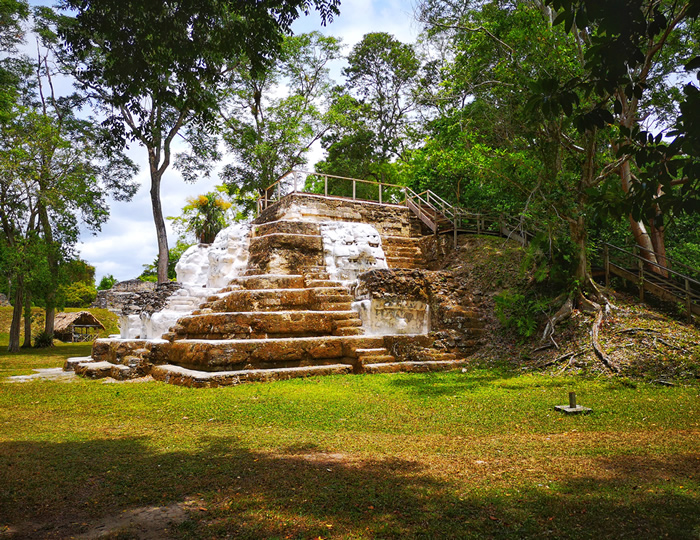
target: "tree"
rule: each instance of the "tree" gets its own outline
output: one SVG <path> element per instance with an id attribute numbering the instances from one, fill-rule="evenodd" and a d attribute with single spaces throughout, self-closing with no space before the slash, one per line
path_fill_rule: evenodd
<path id="1" fill-rule="evenodd" d="M 409 115 L 414 107 L 412 93 L 420 67 L 420 62 L 412 46 L 400 42 L 388 33 L 367 33 L 360 42 L 354 46 L 348 57 L 348 66 L 343 70 L 349 89 L 367 108 L 368 115 L 367 122 L 375 137 L 376 154 L 383 162 L 401 154 L 405 146 L 409 133 Z"/>
<path id="2" fill-rule="evenodd" d="M 588 110 L 576 112 L 575 119 L 581 131 L 598 128 L 601 122 L 615 124 L 619 129 L 619 136 L 613 144 L 619 160 L 605 172 L 619 174 L 623 191 L 627 194 L 630 225 L 634 238 L 654 271 L 661 272 L 655 264 L 666 265 L 665 226 L 672 214 L 686 212 L 700 203 L 700 164 L 697 158 L 700 139 L 697 128 L 697 112 L 700 99 L 698 88 L 691 83 L 685 84 L 682 95 L 676 89 L 678 72 L 684 67 L 691 72 L 700 66 L 700 58 L 690 59 L 688 55 L 698 55 L 698 32 L 695 21 L 700 13 L 700 5 L 697 1 L 675 2 L 659 2 L 648 0 L 632 0 L 621 5 L 616 2 L 592 1 L 548 0 L 558 13 L 555 23 L 563 23 L 567 32 L 585 37 L 587 46 L 586 77 L 565 83 L 596 96 L 595 105 Z M 650 117 L 657 121 L 656 134 L 643 127 L 643 122 Z M 664 132 L 675 139 L 670 144 L 664 140 Z"/>
<path id="3" fill-rule="evenodd" d="M 248 61 L 232 72 L 229 88 L 222 112 L 224 125 L 223 137 L 229 150 L 233 153 L 235 163 L 224 168 L 222 178 L 239 204 L 250 200 L 249 194 L 258 195 L 285 174 L 297 167 L 306 164 L 306 156 L 312 145 L 324 135 L 334 121 L 334 111 L 330 107 L 332 83 L 329 76 L 328 63 L 340 57 L 340 43 L 336 38 L 324 36 L 317 32 L 284 38 L 279 56 L 266 69 L 255 72 Z"/>
<path id="4" fill-rule="evenodd" d="M 226 214 L 232 204 L 221 197 L 220 192 L 211 192 L 187 199 L 188 204 L 183 207 L 181 216 L 169 218 L 180 233 L 180 237 L 184 239 L 188 233 L 193 234 L 197 242 L 205 244 L 213 243 L 217 234 L 228 225 Z M 226 190 L 222 186 L 221 191 Z"/>
<path id="5" fill-rule="evenodd" d="M 176 266 L 183 253 L 192 245 L 181 238 L 178 239 L 175 246 L 170 249 L 169 256 L 168 277 L 169 281 L 175 281 L 177 277 L 176 270 Z M 156 259 L 150 264 L 143 265 L 144 270 L 138 278 L 143 281 L 157 281 L 158 263 L 160 258 L 156 257 Z"/>
<path id="6" fill-rule="evenodd" d="M 279 48 L 282 34 L 288 32 L 292 22 L 313 5 L 320 13 L 324 23 L 338 13 L 338 0 L 271 0 L 264 3 L 250 0 L 189 2 L 182 0 L 157 1 L 127 0 L 116 2 L 109 0 L 63 0 L 58 6 L 66 12 L 57 16 L 43 9 L 46 22 L 56 25 L 58 58 L 68 67 L 82 89 L 98 102 L 116 141 L 122 144 L 135 141 L 145 147 L 148 155 L 151 184 L 150 194 L 159 250 L 158 281 L 167 281 L 168 249 L 166 229 L 161 207 L 160 192 L 163 175 L 170 165 L 175 137 L 190 128 L 186 134 L 191 151 L 181 162 L 184 176 L 191 179 L 199 172 L 207 174 L 218 155 L 211 127 L 225 74 L 245 58 L 258 70 L 268 62 Z"/>
<path id="7" fill-rule="evenodd" d="M 46 307 L 45 334 L 52 335 L 61 265 L 72 257 L 72 248 L 78 239 L 81 224 L 95 231 L 108 218 L 107 194 L 127 200 L 134 194 L 135 186 L 129 182 L 135 171 L 135 165 L 120 152 L 107 152 L 103 144 L 106 132 L 90 118 L 77 117 L 83 101 L 81 95 L 60 96 L 55 93 L 47 52 L 40 49 L 32 71 L 24 70 L 18 75 L 22 81 L 22 90 L 2 123 L 0 174 L 2 181 L 0 200 L 4 243 L 19 263 L 11 268 L 15 290 L 15 308 L 9 349 L 16 350 L 18 345 L 20 309 L 22 305 L 29 305 L 28 294 Z"/>
<path id="8" fill-rule="evenodd" d="M 102 277 L 99 283 L 96 287 L 98 291 L 107 290 L 111 289 L 118 281 L 111 273 L 107 275 Z"/>

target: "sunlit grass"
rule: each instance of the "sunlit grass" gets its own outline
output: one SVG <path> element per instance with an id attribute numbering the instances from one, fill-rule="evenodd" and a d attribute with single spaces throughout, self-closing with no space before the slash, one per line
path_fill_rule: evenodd
<path id="1" fill-rule="evenodd" d="M 623 384 L 605 379 L 556 378 L 482 370 L 467 372 L 330 377 L 212 389 L 189 389 L 157 383 L 113 384 L 82 380 L 75 383 L 1 383 L 0 397 L 0 523 L 18 523 L 40 515 L 57 530 L 55 537 L 82 530 L 82 525 L 107 514 L 145 505 L 195 501 L 192 515 L 176 532 L 182 538 L 305 538 L 584 537 L 655 537 L 694 538 L 700 525 L 697 510 L 700 500 L 700 401 L 698 388 Z M 553 411 L 553 405 L 566 403 L 569 390 L 577 392 L 580 403 L 595 409 L 589 416 L 565 416 Z"/>

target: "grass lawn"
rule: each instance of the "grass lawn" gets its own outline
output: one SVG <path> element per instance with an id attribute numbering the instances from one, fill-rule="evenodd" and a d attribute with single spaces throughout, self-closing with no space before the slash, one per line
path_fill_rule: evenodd
<path id="1" fill-rule="evenodd" d="M 95 525 L 153 506 L 179 510 L 177 523 L 147 532 L 113 526 L 105 538 L 641 538 L 700 538 L 700 389 L 697 385 L 668 387 L 619 380 L 521 375 L 494 369 L 444 373 L 330 377 L 213 389 L 190 389 L 158 383 L 104 384 L 100 381 L 0 383 L 0 538 L 64 538 L 94 532 Z M 15 364 L 62 365 L 62 357 L 83 353 L 67 345 L 54 348 L 44 360 L 33 351 L 18 356 L 0 352 L 0 377 L 20 371 Z M 563 416 L 552 406 L 566 403 L 569 390 L 577 391 L 579 404 L 594 408 L 590 416 Z"/>

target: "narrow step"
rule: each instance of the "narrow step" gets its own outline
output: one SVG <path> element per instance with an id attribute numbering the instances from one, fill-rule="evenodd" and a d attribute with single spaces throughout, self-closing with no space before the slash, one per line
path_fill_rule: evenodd
<path id="1" fill-rule="evenodd" d="M 365 333 L 361 327 L 338 327 L 333 333 L 334 336 L 353 336 L 362 335 Z"/>
<path id="2" fill-rule="evenodd" d="M 352 373 L 352 366 L 347 364 L 331 364 L 330 365 L 266 369 L 258 369 L 212 372 L 194 370 L 172 365 L 165 365 L 155 366 L 150 374 L 157 380 L 172 384 L 190 387 L 213 387 L 234 385 L 252 382 L 266 382 L 316 376 L 339 375 Z"/>
<path id="3" fill-rule="evenodd" d="M 384 373 L 413 372 L 418 373 L 441 371 L 446 371 L 463 367 L 468 365 L 468 361 L 459 360 L 457 361 L 423 361 L 401 362 L 374 364 L 367 364 L 363 366 L 365 373 L 371 374 Z"/>

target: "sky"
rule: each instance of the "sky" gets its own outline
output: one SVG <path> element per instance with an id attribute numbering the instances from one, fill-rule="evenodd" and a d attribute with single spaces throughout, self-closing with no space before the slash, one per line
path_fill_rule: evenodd
<path id="1" fill-rule="evenodd" d="M 129 203 L 110 201 L 110 219 L 95 236 L 88 232 L 81 234 L 81 241 L 77 247 L 81 258 L 96 268 L 95 276 L 98 283 L 102 277 L 110 274 L 120 281 L 136 278 L 142 272 L 144 264 L 152 263 L 157 255 L 157 243 L 150 202 L 150 180 L 145 149 L 134 144 L 129 151 L 129 155 L 140 167 L 137 180 L 141 186 L 135 197 Z M 367 33 L 379 31 L 391 33 L 402 42 L 414 42 L 418 33 L 418 26 L 413 17 L 413 0 L 341 0 L 340 15 L 328 26 L 322 28 L 318 15 L 313 13 L 296 21 L 293 28 L 295 34 L 317 30 L 324 34 L 341 38 L 347 47 L 346 52 Z M 171 166 L 164 176 L 161 188 L 162 209 L 165 216 L 178 216 L 188 197 L 195 196 L 210 191 L 220 182 L 216 174 L 192 184 L 185 183 L 178 172 Z M 321 149 L 316 149 L 312 154 L 309 166 L 322 157 Z M 334 78 L 338 81 L 342 65 L 336 65 L 331 71 Z M 170 229 L 169 236 L 170 248 L 175 244 L 177 237 Z"/>

